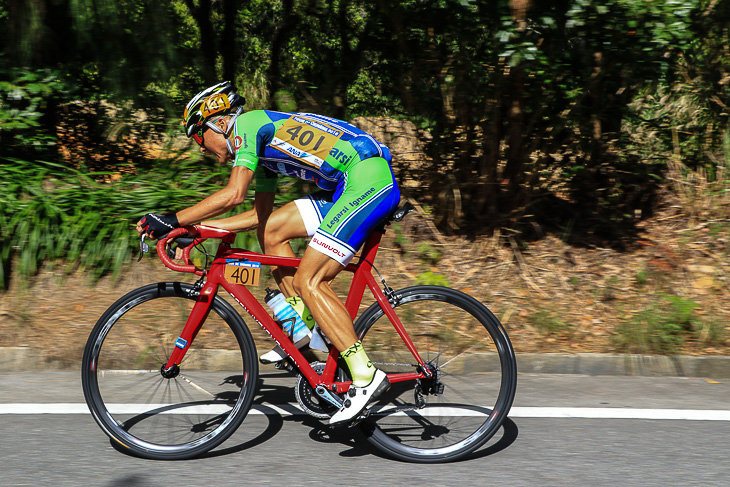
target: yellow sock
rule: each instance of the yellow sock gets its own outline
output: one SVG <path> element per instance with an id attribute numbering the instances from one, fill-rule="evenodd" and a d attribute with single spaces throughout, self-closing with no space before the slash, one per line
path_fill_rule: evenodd
<path id="1" fill-rule="evenodd" d="M 315 325 L 315 321 L 311 313 L 305 305 L 302 299 L 298 296 L 293 296 L 289 298 L 286 298 L 286 300 L 294 309 L 300 316 L 309 329 L 313 329 Z"/>
<path id="2" fill-rule="evenodd" d="M 376 369 L 368 357 L 360 340 L 341 353 L 341 354 L 348 366 L 353 380 L 353 384 L 357 387 L 363 387 L 368 385 L 372 380 L 375 373 Z"/>

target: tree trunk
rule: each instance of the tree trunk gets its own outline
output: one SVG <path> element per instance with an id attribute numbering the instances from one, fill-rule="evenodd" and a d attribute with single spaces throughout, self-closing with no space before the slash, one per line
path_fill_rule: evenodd
<path id="1" fill-rule="evenodd" d="M 479 167 L 480 181 L 480 191 L 484 192 L 484 203 L 482 213 L 485 227 L 497 219 L 499 210 L 498 203 L 499 186 L 498 181 L 498 168 L 501 132 L 500 127 L 502 122 L 501 117 L 501 82 L 496 78 L 501 76 L 499 65 L 492 67 L 493 71 L 495 91 L 491 99 L 487 100 L 485 111 L 487 120 L 483 125 L 483 152 Z"/>
<path id="2" fill-rule="evenodd" d="M 511 68 L 509 74 L 509 110 L 507 116 L 507 162 L 505 170 L 505 175 L 508 182 L 508 188 L 511 205 L 519 205 L 524 173 L 524 160 L 527 156 L 524 150 L 525 145 L 524 122 L 524 100 L 525 68 L 522 61 L 517 65 Z M 510 6 L 512 18 L 515 23 L 518 35 L 525 31 L 527 24 L 527 12 L 530 6 L 530 0 L 510 0 Z"/>
<path id="3" fill-rule="evenodd" d="M 235 81 L 236 62 L 237 58 L 236 25 L 237 12 L 240 4 L 240 0 L 224 0 L 223 8 L 224 12 L 224 18 L 225 22 L 220 49 L 223 59 L 223 80 Z"/>
<path id="4" fill-rule="evenodd" d="M 292 15 L 293 5 L 293 0 L 282 0 L 282 9 L 283 15 L 281 23 L 276 28 L 272 41 L 272 60 L 268 75 L 271 93 L 272 96 L 282 88 L 283 84 L 281 78 L 281 68 L 280 70 L 281 55 L 286 54 L 283 49 L 289 39 L 289 35 L 296 23 L 296 21 Z"/>

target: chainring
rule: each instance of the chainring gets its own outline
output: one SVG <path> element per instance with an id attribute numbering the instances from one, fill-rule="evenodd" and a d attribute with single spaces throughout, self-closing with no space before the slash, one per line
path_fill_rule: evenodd
<path id="1" fill-rule="evenodd" d="M 298 374 L 295 389 L 295 396 L 302 409 L 308 414 L 318 419 L 329 419 L 338 409 L 332 404 L 319 397 L 303 375 Z M 314 362 L 310 364 L 316 373 L 321 375 L 325 367 L 325 362 Z M 344 372 L 338 368 L 337 375 L 339 375 L 339 380 L 344 380 Z"/>

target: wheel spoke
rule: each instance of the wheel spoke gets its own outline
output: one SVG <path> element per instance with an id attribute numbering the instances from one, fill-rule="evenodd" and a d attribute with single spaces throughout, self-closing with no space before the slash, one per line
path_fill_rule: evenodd
<path id="1" fill-rule="evenodd" d="M 491 414 L 495 409 L 507 413 L 514 397 L 516 373 L 511 345 L 499 322 L 484 306 L 460 292 L 435 286 L 415 286 L 398 292 L 400 298 L 396 311 L 421 356 L 434 373 L 432 379 L 421 379 L 418 384 L 401 382 L 393 384 L 390 391 L 373 408 L 365 430 L 374 446 L 403 460 L 433 462 L 456 459 L 480 447 L 498 430 L 505 415 Z M 374 305 L 361 316 L 356 325 L 365 347 L 375 363 L 389 373 L 414 371 L 402 341 L 381 309 Z"/>
<path id="2" fill-rule="evenodd" d="M 194 301 L 187 292 L 188 284 L 176 286 L 166 282 L 164 287 L 150 286 L 134 291 L 115 303 L 99 322 L 90 336 L 84 356 L 83 382 L 85 396 L 95 418 L 107 433 L 137 454 L 151 458 L 188 458 L 213 448 L 233 433 L 248 412 L 258 375 L 255 348 L 253 340 L 237 314 L 217 297 L 201 331 L 189 346 L 178 375 L 165 379 L 160 368 L 166 364 L 176 338 L 180 333 Z M 108 327 L 106 319 L 113 320 L 113 325 Z"/>

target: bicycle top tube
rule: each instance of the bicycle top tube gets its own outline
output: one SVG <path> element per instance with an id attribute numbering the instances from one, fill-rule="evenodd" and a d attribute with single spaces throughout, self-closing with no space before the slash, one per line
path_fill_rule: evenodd
<path id="1" fill-rule="evenodd" d="M 158 255 L 166 267 L 179 272 L 188 272 L 201 276 L 205 274 L 205 269 L 200 269 L 191 262 L 190 255 L 191 249 L 209 238 L 220 238 L 222 241 L 217 250 L 214 262 L 222 258 L 238 258 L 245 259 L 251 257 L 266 265 L 274 265 L 290 267 L 298 267 L 301 258 L 296 258 L 267 255 L 241 249 L 232 249 L 231 245 L 235 242 L 236 233 L 215 227 L 203 225 L 191 225 L 175 229 L 159 240 L 157 244 Z M 357 264 L 349 263 L 344 269 L 354 273 L 363 261 L 368 262 L 372 265 L 379 243 L 386 226 L 392 221 L 398 221 L 415 209 L 410 203 L 406 204 L 397 208 L 383 221 L 381 225 L 371 232 L 363 247 L 360 260 Z M 184 235 L 190 235 L 194 237 L 193 243 L 184 248 L 182 259 L 186 264 L 177 264 L 167 255 L 166 248 L 168 241 Z"/>
<path id="2" fill-rule="evenodd" d="M 262 264 L 289 267 L 298 267 L 301 261 L 300 257 L 288 257 L 264 254 L 244 249 L 231 248 L 237 233 L 209 226 L 194 225 L 175 229 L 159 240 L 157 244 L 157 253 L 164 265 L 174 271 L 193 273 L 200 276 L 204 275 L 206 271 L 195 266 L 190 258 L 191 249 L 209 238 L 222 238 L 212 264 L 218 264 L 225 263 L 227 259 L 254 260 Z M 182 259 L 186 264 L 179 264 L 173 261 L 167 253 L 166 248 L 169 241 L 184 235 L 190 235 L 194 237 L 193 243 L 184 248 Z M 373 239 L 373 235 L 380 233 L 374 230 L 363 248 L 372 248 L 374 242 L 376 249 L 380 238 Z M 343 269 L 352 272 L 356 271 L 360 264 L 350 263 Z"/>

